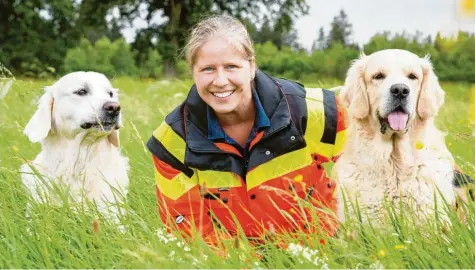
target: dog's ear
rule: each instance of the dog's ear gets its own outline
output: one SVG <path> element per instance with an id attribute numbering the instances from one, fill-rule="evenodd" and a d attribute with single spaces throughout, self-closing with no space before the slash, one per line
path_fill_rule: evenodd
<path id="1" fill-rule="evenodd" d="M 364 68 L 366 60 L 366 55 L 363 53 L 361 53 L 360 58 L 354 61 L 348 71 L 345 81 L 344 86 L 339 95 L 341 101 L 344 106 L 348 108 L 349 114 L 355 118 L 362 119 L 368 116 L 370 112 L 370 106 L 367 93 L 366 92 L 366 87 L 364 79 Z"/>
<path id="2" fill-rule="evenodd" d="M 39 142 L 45 139 L 48 135 L 51 129 L 52 125 L 52 114 L 54 103 L 53 92 L 51 87 L 46 87 L 45 92 L 39 101 L 38 109 L 37 110 L 29 121 L 24 130 L 24 134 L 28 136 L 29 140 L 32 142 Z"/>
<path id="3" fill-rule="evenodd" d="M 421 65 L 423 72 L 423 77 L 420 91 L 417 103 L 417 111 L 418 115 L 421 119 L 425 120 L 432 117 L 436 115 L 444 102 L 445 93 L 439 84 L 438 79 L 433 70 L 433 67 L 429 59 L 429 54 L 423 58 L 420 59 Z"/>
<path id="4" fill-rule="evenodd" d="M 113 129 L 113 130 L 107 137 L 108 141 L 114 146 L 117 148 L 119 148 L 120 144 L 119 133 L 119 129 Z"/>

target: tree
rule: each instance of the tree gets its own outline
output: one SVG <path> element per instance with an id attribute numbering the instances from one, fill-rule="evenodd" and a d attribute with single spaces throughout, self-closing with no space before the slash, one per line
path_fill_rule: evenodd
<path id="1" fill-rule="evenodd" d="M 298 33 L 296 29 L 294 28 L 293 27 L 290 31 L 282 33 L 281 36 L 282 36 L 281 41 L 281 46 L 286 46 L 296 51 L 301 50 L 303 49 L 301 45 L 298 41 Z"/>
<path id="2" fill-rule="evenodd" d="M 328 36 L 327 37 L 326 48 L 331 48 L 334 44 L 339 43 L 343 45 L 344 47 L 351 46 L 352 25 L 348 20 L 347 14 L 342 10 L 340 10 L 339 14 L 333 18 L 333 20 L 331 24 L 331 28 Z"/>
<path id="3" fill-rule="evenodd" d="M 1 60 L 5 66 L 15 72 L 20 72 L 24 75 L 41 76 L 55 70 L 61 66 L 68 49 L 77 45 L 80 37 L 80 30 L 77 26 L 77 11 L 78 7 L 73 1 L 53 0 L 19 1 L 9 0 L 2 0 L 0 3 L 0 23 L 2 26 L 0 30 L 0 52 Z"/>
<path id="4" fill-rule="evenodd" d="M 185 33 L 203 16 L 208 15 L 225 13 L 236 17 L 239 19 L 248 17 L 253 18 L 255 23 L 266 20 L 272 22 L 276 29 L 285 30 L 290 30 L 294 18 L 299 15 L 307 13 L 308 7 L 304 0 L 195 0 L 116 0 L 120 3 L 112 5 L 110 7 L 117 6 L 120 10 L 121 18 L 131 21 L 141 13 L 143 14 L 147 21 L 148 26 L 137 34 L 142 36 L 142 32 L 146 32 L 148 37 L 158 41 L 157 48 L 160 54 L 163 58 L 165 76 L 174 76 L 176 73 L 176 66 L 179 49 L 184 46 L 186 39 Z M 152 19 L 157 13 L 161 14 L 167 19 L 162 23 L 152 23 Z M 265 8 L 271 12 L 265 15 L 261 11 Z M 140 42 L 141 46 L 147 44 L 144 42 Z M 153 46 L 150 42 L 147 46 Z M 138 47 L 133 46 L 135 50 Z"/>
<path id="5" fill-rule="evenodd" d="M 81 29 L 81 31 L 88 39 L 93 44 L 99 39 L 105 36 L 114 41 L 123 37 L 120 32 L 121 28 L 126 26 L 124 21 L 122 21 L 118 18 L 112 16 L 113 5 L 120 3 L 120 0 L 106 1 L 82 0 L 79 9 L 79 16 L 78 25 Z M 108 16 L 110 19 L 108 22 Z"/>
<path id="6" fill-rule="evenodd" d="M 327 43 L 325 33 L 323 27 L 320 27 L 317 40 L 315 40 L 312 46 L 312 51 L 319 50 L 323 50 L 327 48 Z"/>
<path id="7" fill-rule="evenodd" d="M 253 23 L 248 20 L 244 23 L 247 28 L 252 39 L 256 44 L 261 44 L 265 43 L 269 41 L 275 45 L 280 50 L 284 47 L 289 47 L 295 50 L 300 50 L 301 46 L 298 41 L 298 34 L 296 29 L 291 26 L 288 30 L 287 28 L 284 29 L 276 24 L 272 25 L 270 21 L 266 19 L 260 28 L 256 28 Z"/>

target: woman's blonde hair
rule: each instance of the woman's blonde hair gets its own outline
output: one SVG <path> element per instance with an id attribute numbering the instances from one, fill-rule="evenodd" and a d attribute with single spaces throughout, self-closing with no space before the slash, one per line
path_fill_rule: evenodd
<path id="1" fill-rule="evenodd" d="M 196 61 L 196 56 L 198 49 L 210 39 L 217 36 L 223 37 L 242 54 L 244 58 L 250 61 L 255 61 L 255 52 L 252 41 L 244 25 L 239 20 L 227 15 L 218 15 L 216 16 L 208 17 L 195 25 L 192 30 L 188 41 L 184 48 L 185 55 L 188 65 L 192 68 Z"/>

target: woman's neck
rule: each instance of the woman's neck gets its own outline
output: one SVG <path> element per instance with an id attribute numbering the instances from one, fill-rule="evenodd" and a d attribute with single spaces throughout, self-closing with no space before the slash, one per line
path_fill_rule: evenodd
<path id="1" fill-rule="evenodd" d="M 221 114 L 216 114 L 219 122 L 222 127 L 240 125 L 244 123 L 253 122 L 255 118 L 256 110 L 252 97 L 243 104 L 236 110 L 229 113 Z"/>

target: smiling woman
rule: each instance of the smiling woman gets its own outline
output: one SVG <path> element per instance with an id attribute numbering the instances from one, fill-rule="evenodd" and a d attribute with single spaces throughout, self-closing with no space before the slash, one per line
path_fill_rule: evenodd
<path id="1" fill-rule="evenodd" d="M 154 132 L 147 145 L 153 156 L 160 216 L 169 229 L 178 229 L 190 235 L 193 230 L 198 230 L 207 242 L 216 243 L 218 230 L 229 236 L 235 236 L 243 231 L 245 237 L 256 237 L 261 238 L 286 232 L 315 232 L 322 235 L 333 235 L 337 229 L 334 214 L 336 210 L 335 183 L 331 182 L 324 171 L 323 163 L 337 160 L 345 137 L 346 117 L 332 92 L 321 89 L 305 90 L 301 84 L 284 79 L 271 77 L 256 68 L 254 48 L 245 27 L 237 20 L 228 16 L 218 16 L 206 19 L 195 26 L 185 49 L 186 57 L 192 71 L 194 83 L 185 101 L 167 116 L 165 120 Z"/>

